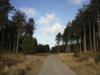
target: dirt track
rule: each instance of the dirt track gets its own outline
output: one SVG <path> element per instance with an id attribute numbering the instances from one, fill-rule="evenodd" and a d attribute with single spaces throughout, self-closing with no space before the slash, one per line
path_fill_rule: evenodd
<path id="1" fill-rule="evenodd" d="M 46 59 L 40 72 L 39 75 L 76 75 L 76 73 L 74 72 L 66 66 L 66 65 L 53 55 L 49 55 Z"/>

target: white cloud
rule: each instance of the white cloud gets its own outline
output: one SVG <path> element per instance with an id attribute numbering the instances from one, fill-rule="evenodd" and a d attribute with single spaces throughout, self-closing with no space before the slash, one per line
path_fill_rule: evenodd
<path id="1" fill-rule="evenodd" d="M 36 9 L 29 7 L 24 7 L 20 8 L 21 11 L 25 13 L 27 17 L 32 17 L 37 16 L 35 15 L 39 12 L 36 11 Z"/>
<path id="2" fill-rule="evenodd" d="M 47 43 L 51 46 L 54 46 L 55 44 L 55 37 L 58 32 L 59 32 L 63 33 L 64 27 L 64 25 L 62 25 L 61 21 L 55 13 L 47 13 L 46 15 L 39 18 L 38 23 L 39 24 L 41 28 L 40 27 L 40 32 L 38 32 L 42 34 L 40 34 L 39 35 L 40 38 L 40 35 L 43 37 L 39 39 L 41 39 L 40 42 L 44 44 L 48 44 Z M 44 39 L 45 39 L 45 40 L 44 41 Z M 42 40 L 42 41 L 41 42 L 41 40 Z"/>
<path id="3" fill-rule="evenodd" d="M 67 1 L 73 4 L 78 5 L 79 5 L 83 3 L 85 1 L 83 0 L 69 0 Z"/>
<path id="4" fill-rule="evenodd" d="M 50 24 L 55 21 L 56 21 L 57 18 L 56 17 L 54 13 L 48 13 L 44 16 L 40 17 L 40 20 L 39 18 L 38 23 L 42 25 L 46 25 Z"/>
<path id="5" fill-rule="evenodd" d="M 50 27 L 44 28 L 43 29 L 43 33 L 47 36 L 55 35 L 59 32 L 61 32 L 62 33 L 64 29 L 64 28 L 60 23 L 56 23 Z"/>
<path id="6" fill-rule="evenodd" d="M 54 14 L 56 13 L 48 13 L 44 16 L 40 17 L 40 20 L 39 18 L 38 23 L 42 26 L 41 31 L 42 29 L 43 35 L 45 35 L 47 37 L 56 35 L 58 32 L 63 32 L 64 28 L 64 26 L 60 23 L 58 17 Z"/>
<path id="7" fill-rule="evenodd" d="M 56 17 L 54 13 L 49 13 L 51 14 L 47 14 L 46 16 L 48 20 L 52 21 L 56 19 Z"/>
<path id="8" fill-rule="evenodd" d="M 44 17 L 40 17 L 40 19 L 38 21 L 39 24 L 44 25 L 46 25 L 50 22 Z"/>

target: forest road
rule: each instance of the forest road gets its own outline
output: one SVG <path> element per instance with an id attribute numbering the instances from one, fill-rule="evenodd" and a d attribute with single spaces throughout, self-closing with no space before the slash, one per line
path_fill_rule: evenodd
<path id="1" fill-rule="evenodd" d="M 56 57 L 53 55 L 49 55 L 45 60 L 43 65 L 40 71 L 39 75 L 78 75 L 66 66 L 68 65 L 66 65 Z"/>

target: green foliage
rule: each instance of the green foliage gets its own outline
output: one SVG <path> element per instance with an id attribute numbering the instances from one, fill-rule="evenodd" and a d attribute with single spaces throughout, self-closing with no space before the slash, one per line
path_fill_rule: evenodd
<path id="1" fill-rule="evenodd" d="M 7 22 L 8 14 L 13 8 L 10 3 L 9 0 L 0 0 L 0 23 L 1 25 L 3 22 L 3 25 L 6 20 Z"/>
<path id="2" fill-rule="evenodd" d="M 98 63 L 100 62 L 100 55 L 97 55 L 95 58 L 95 62 Z"/>
<path id="3" fill-rule="evenodd" d="M 36 49 L 36 45 L 34 44 L 36 44 L 36 40 L 34 39 L 33 38 L 31 35 L 28 35 L 24 38 L 23 43 L 23 52 L 26 54 L 31 54 L 35 53 Z"/>
<path id="4" fill-rule="evenodd" d="M 30 35 L 34 35 L 33 34 L 35 30 L 35 23 L 33 18 L 31 18 L 27 21 L 29 22 L 26 24 L 26 33 L 29 33 Z"/>
<path id="5" fill-rule="evenodd" d="M 16 11 L 12 17 L 12 21 L 13 21 L 20 32 L 23 31 L 24 25 L 26 20 L 25 15 L 26 14 L 19 10 L 17 11 Z"/>
<path id="6" fill-rule="evenodd" d="M 61 33 L 59 33 L 56 35 L 56 39 L 58 46 L 60 44 L 62 37 Z"/>
<path id="7" fill-rule="evenodd" d="M 63 34 L 59 33 L 56 35 L 56 39 L 57 45 L 61 46 L 60 45 L 61 40 L 62 42 L 62 35 Z M 60 47 L 58 47 L 58 52 L 60 52 Z"/>
<path id="8" fill-rule="evenodd" d="M 7 27 L 6 27 L 8 24 L 9 23 L 8 18 L 8 12 L 9 14 L 12 9 L 13 9 L 12 5 L 11 5 L 9 0 L 0 0 L 0 48 L 4 48 L 3 45 L 4 43 L 4 38 L 8 37 L 5 35 L 9 35 L 8 34 L 6 30 Z M 5 34 L 6 31 L 7 34 Z M 8 41 L 5 42 L 6 44 L 7 42 Z M 5 27 L 5 28 L 4 29 L 4 27 Z"/>

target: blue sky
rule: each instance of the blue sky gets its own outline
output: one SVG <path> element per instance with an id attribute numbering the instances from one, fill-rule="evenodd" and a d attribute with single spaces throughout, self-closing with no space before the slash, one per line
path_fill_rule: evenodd
<path id="1" fill-rule="evenodd" d="M 10 0 L 11 3 L 16 9 L 21 10 L 26 13 L 27 17 L 28 18 L 33 17 L 35 21 L 36 26 L 36 30 L 34 36 L 35 37 L 37 38 L 38 42 L 38 43 L 45 44 L 49 44 L 50 46 L 54 46 L 56 44 L 55 39 L 56 34 L 59 32 L 63 33 L 63 31 L 66 26 L 67 22 L 73 20 L 78 12 L 78 8 L 79 10 L 83 5 L 84 4 L 90 3 L 88 2 L 91 0 Z"/>

